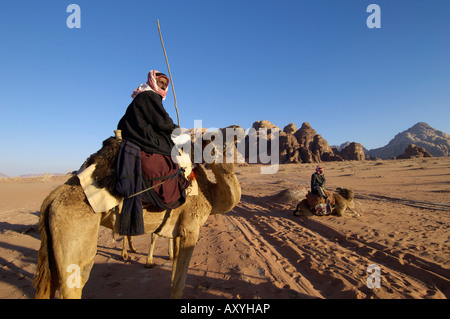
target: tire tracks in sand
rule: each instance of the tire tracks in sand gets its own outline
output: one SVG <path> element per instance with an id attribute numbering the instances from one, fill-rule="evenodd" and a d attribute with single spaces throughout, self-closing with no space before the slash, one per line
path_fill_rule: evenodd
<path id="1" fill-rule="evenodd" d="M 266 233 L 267 226 L 262 225 L 256 226 L 241 216 L 227 216 L 231 224 L 241 231 L 250 246 L 254 248 L 257 255 L 263 260 L 271 275 L 274 278 L 278 281 L 280 287 L 292 289 L 300 293 L 308 295 L 312 297 L 321 298 L 323 297 L 305 277 L 301 276 L 293 265 L 289 258 L 285 256 L 285 252 L 281 249 L 281 243 L 277 243 L 262 234 Z M 288 245 L 294 252 L 294 254 L 299 256 L 303 253 L 296 248 L 295 245 Z"/>
<path id="2" fill-rule="evenodd" d="M 254 199 L 248 200 L 244 199 L 231 213 L 226 215 L 227 220 L 243 233 L 243 237 L 254 250 L 259 258 L 258 262 L 263 264 L 280 287 L 286 287 L 313 298 L 447 298 L 449 282 L 447 269 L 408 253 L 396 254 L 380 244 L 360 238 L 354 234 L 346 234 L 323 223 L 317 218 L 300 219 L 291 215 L 291 210 L 286 206 L 278 205 L 272 206 Z M 370 289 L 367 285 L 368 276 L 367 267 L 373 264 L 381 265 L 381 288 Z"/>

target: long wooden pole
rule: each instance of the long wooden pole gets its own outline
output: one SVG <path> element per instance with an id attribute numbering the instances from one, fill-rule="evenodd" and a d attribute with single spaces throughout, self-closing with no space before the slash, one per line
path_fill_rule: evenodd
<path id="1" fill-rule="evenodd" d="M 167 55 L 165 50 L 160 27 L 159 20 L 157 20 L 158 29 L 161 42 L 165 57 L 171 83 L 174 97 L 174 101 L 177 115 L 178 126 L 180 126 L 179 111 L 178 113 L 177 102 L 174 87 L 168 60 Z"/>

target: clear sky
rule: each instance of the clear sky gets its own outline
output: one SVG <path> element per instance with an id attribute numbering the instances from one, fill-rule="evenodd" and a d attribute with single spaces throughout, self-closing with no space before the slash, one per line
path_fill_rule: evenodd
<path id="1" fill-rule="evenodd" d="M 145 82 L 148 71 L 154 69 L 168 73 L 156 23 L 159 19 L 172 73 L 182 127 L 193 128 L 195 120 L 202 120 L 204 128 L 223 127 L 234 124 L 248 128 L 257 120 L 268 120 L 281 128 L 292 122 L 299 128 L 306 121 L 332 145 L 355 141 L 370 149 L 384 146 L 398 133 L 422 121 L 437 129 L 450 133 L 450 1 L 446 0 L 295 0 L 159 1 L 47 0 L 3 1 L 0 7 L 0 79 L 1 141 L 0 172 L 12 176 L 33 173 L 62 173 L 78 169 L 87 157 L 99 149 L 103 140 L 111 136 L 131 100 L 131 93 L 140 84 Z M 66 21 L 71 14 L 65 10 L 72 2 L 81 8 L 81 28 L 68 28 Z M 368 28 L 366 21 L 371 13 L 365 11 L 372 2 L 381 8 L 381 28 Z M 164 106 L 176 123 L 173 95 L 170 88 Z"/>

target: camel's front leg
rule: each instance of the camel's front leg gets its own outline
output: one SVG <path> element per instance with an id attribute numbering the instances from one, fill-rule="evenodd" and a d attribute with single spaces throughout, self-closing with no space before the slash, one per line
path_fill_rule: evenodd
<path id="1" fill-rule="evenodd" d="M 132 253 L 136 253 L 137 251 L 134 247 L 132 241 L 132 236 L 128 236 L 127 235 L 128 239 L 129 248 Z"/>
<path id="2" fill-rule="evenodd" d="M 181 236 L 176 238 L 174 241 L 174 263 L 172 273 L 172 298 L 178 299 L 183 296 L 186 280 L 188 268 L 196 242 L 197 242 L 199 234 L 199 229 L 194 229 L 190 230 L 181 228 Z"/>
<path id="3" fill-rule="evenodd" d="M 169 238 L 169 243 L 168 250 L 169 258 L 172 262 L 174 259 L 174 251 L 175 239 L 173 238 Z"/>
<path id="4" fill-rule="evenodd" d="M 124 260 L 128 260 L 127 245 L 132 253 L 135 253 L 136 251 L 132 243 L 132 236 L 124 236 L 123 241 L 123 246 L 121 255 L 123 259 Z"/>
<path id="5" fill-rule="evenodd" d="M 344 211 L 344 214 L 348 216 L 357 217 L 358 217 L 361 215 L 352 209 L 354 208 L 347 207 L 346 211 Z"/>
<path id="6" fill-rule="evenodd" d="M 153 256 L 154 249 L 158 235 L 156 233 L 152 233 L 151 236 L 151 240 L 149 250 L 145 267 L 148 268 L 152 268 L 154 267 Z"/>

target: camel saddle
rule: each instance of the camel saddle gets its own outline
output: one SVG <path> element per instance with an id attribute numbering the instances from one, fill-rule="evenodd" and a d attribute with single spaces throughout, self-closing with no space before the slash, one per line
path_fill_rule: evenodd
<path id="1" fill-rule="evenodd" d="M 333 192 L 324 189 L 324 193 L 326 194 L 329 205 L 326 204 L 326 200 L 321 196 L 318 194 L 313 193 L 309 192 L 306 196 L 307 203 L 311 212 L 319 216 L 331 214 L 331 212 L 335 205 L 335 198 Z"/>
<path id="2" fill-rule="evenodd" d="M 90 205 L 93 209 L 95 213 L 101 213 L 106 212 L 122 203 L 124 198 L 111 193 L 111 187 L 109 187 L 103 183 L 98 183 L 98 177 L 93 176 L 97 166 L 97 162 L 91 161 L 88 165 L 84 165 L 89 162 L 87 160 L 77 173 L 78 178 Z M 177 162 L 182 168 L 186 178 L 190 181 L 190 185 L 186 191 L 186 196 L 193 196 L 198 195 L 198 185 L 196 180 L 194 177 L 193 166 L 188 155 L 185 153 L 181 153 L 177 158 Z M 115 143 L 121 144 L 119 139 L 110 138 L 107 142 L 107 146 L 104 145 L 101 152 L 109 152 L 115 156 L 115 153 L 110 150 L 111 146 Z M 97 157 L 101 157 L 101 165 L 108 167 L 107 162 L 104 158 L 106 156 L 102 153 L 101 155 L 95 154 Z M 104 171 L 104 166 L 99 170 Z"/>
<path id="3" fill-rule="evenodd" d="M 98 185 L 92 176 L 97 164 L 92 164 L 85 169 L 80 171 L 78 175 L 79 180 L 82 187 L 89 203 L 95 213 L 101 213 L 106 212 L 118 205 L 122 201 L 111 194 L 107 188 Z"/>

